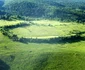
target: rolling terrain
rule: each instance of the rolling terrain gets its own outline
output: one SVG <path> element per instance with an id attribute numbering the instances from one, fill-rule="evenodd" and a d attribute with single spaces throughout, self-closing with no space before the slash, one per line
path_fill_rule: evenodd
<path id="1" fill-rule="evenodd" d="M 0 0 L 0 70 L 85 70 L 85 1 L 83 0 L 41 0 Z"/>
<path id="2" fill-rule="evenodd" d="M 69 42 L 67 39 L 65 43 L 64 40 L 60 42 L 50 43 L 48 42 L 46 43 L 42 41 L 41 43 L 38 42 L 42 40 L 39 39 L 45 40 L 48 40 L 52 38 L 56 38 L 55 37 L 56 36 L 60 37 L 58 36 L 64 37 L 74 35 L 70 32 L 74 31 L 74 33 L 78 32 L 78 31 L 83 32 L 85 31 L 84 25 L 83 24 L 73 23 L 68 23 L 56 21 L 45 20 L 23 21 L 18 21 L 17 20 L 15 24 L 14 22 L 16 21 L 6 21 L 4 23 L 5 25 L 2 24 L 3 20 L 1 20 L 0 23 L 1 30 L 0 33 L 0 62 L 4 63 L 0 65 L 1 70 L 24 70 L 30 69 L 28 70 L 75 70 L 82 70 L 80 69 L 84 70 L 85 62 L 84 64 L 85 58 L 85 50 L 84 52 L 85 46 L 85 41 L 81 39 L 74 42 Z M 27 38 L 27 36 L 32 38 L 35 37 L 37 37 L 32 40 L 40 40 L 36 42 L 31 41 L 26 43 L 22 41 L 13 40 L 13 35 L 11 39 L 10 36 L 10 31 L 11 33 L 11 34 L 16 35 L 20 38 Z M 8 34 L 3 34 L 3 28 L 1 27 L 7 27 L 8 29 Z M 19 26 L 14 27 L 14 26 L 19 24 L 20 25 L 24 23 L 26 24 L 30 24 L 30 26 Z M 53 37 L 49 37 L 49 35 L 52 36 L 54 36 Z M 84 34 L 80 36 L 85 36 Z M 53 31 L 50 30 L 54 29 L 53 30 Z M 31 32 L 31 33 L 28 32 L 32 31 Z M 12 27 L 13 25 L 13 29 Z M 67 28 L 68 26 L 68 30 Z M 40 33 L 39 31 L 40 29 Z M 12 23 L 12 26 L 11 24 Z M 76 32 L 75 31 L 76 29 Z M 39 37 L 41 38 L 38 38 Z M 46 38 L 47 37 L 49 38 Z M 14 23 L 14 25 L 13 24 Z"/>

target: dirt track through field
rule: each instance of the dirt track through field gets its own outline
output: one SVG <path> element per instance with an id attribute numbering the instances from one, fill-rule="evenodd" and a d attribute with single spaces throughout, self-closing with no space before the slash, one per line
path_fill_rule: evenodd
<path id="1" fill-rule="evenodd" d="M 40 37 L 25 37 L 27 38 L 38 39 L 45 39 L 54 38 L 58 38 L 60 36 L 44 36 Z"/>

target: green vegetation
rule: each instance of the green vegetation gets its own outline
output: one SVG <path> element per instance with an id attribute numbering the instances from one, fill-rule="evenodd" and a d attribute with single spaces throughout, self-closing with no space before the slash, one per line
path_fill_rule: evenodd
<path id="1" fill-rule="evenodd" d="M 19 1 L 15 0 L 14 1 L 12 0 L 6 0 L 4 6 L 6 12 L 11 14 L 15 16 L 15 15 L 19 15 L 16 17 L 19 18 L 25 19 L 20 16 L 24 16 L 38 18 L 53 19 L 66 22 L 66 21 L 70 21 L 83 22 L 84 24 L 85 20 L 85 16 L 84 5 L 85 1 L 72 1 L 68 0 L 70 1 L 66 1 L 62 0 L 64 1 L 60 0 L 61 1 L 57 0 L 54 1 L 50 0 L 51 1 L 47 0 L 30 0 L 32 1 L 28 0 L 17 0 Z M 24 7 L 24 11 L 23 9 Z"/>
<path id="2" fill-rule="evenodd" d="M 84 9 L 85 11 L 84 7 L 85 7 L 84 5 L 85 1 L 65 1 L 59 0 L 61 1 L 57 0 L 54 1 L 50 0 L 51 1 L 47 0 L 30 0 L 32 1 L 28 0 L 17 0 L 19 1 L 15 0 L 6 0 L 3 2 L 2 0 L 0 6 L 1 6 L 0 11 L 0 19 L 8 20 L 12 21 L 10 20 L 18 20 L 22 19 L 25 20 L 29 20 L 31 18 L 38 18 L 57 20 L 65 22 L 69 21 L 68 22 L 74 21 L 75 22 L 84 23 L 85 21 L 85 13 Z"/>
<path id="3" fill-rule="evenodd" d="M 41 0 L 0 0 L 0 70 L 85 70 L 85 5 L 84 7 L 85 1 L 83 0 Z"/>
<path id="4" fill-rule="evenodd" d="M 15 34 L 19 35 L 19 37 L 35 37 L 33 36 L 38 37 L 39 37 L 48 36 L 46 37 L 50 36 L 48 37 L 52 36 L 56 37 L 56 36 L 60 37 L 64 36 L 68 36 L 71 35 L 71 32 L 76 30 L 77 31 L 83 32 L 85 29 L 85 25 L 81 24 L 73 23 L 75 22 L 67 23 L 62 22 L 47 20 L 40 20 L 36 21 L 32 21 L 28 22 L 30 21 L 26 22 L 27 23 L 31 26 L 27 26 L 22 28 L 23 27 L 16 28 L 9 30 L 11 31 Z"/>
<path id="5" fill-rule="evenodd" d="M 82 70 L 80 69 L 84 70 L 85 63 L 85 52 L 84 48 L 85 49 L 84 45 L 85 41 L 80 38 L 79 41 L 78 40 L 79 37 L 78 36 L 84 37 L 84 31 L 85 31 L 84 26 L 83 24 L 79 24 L 71 22 L 72 23 L 67 23 L 61 22 L 63 23 L 56 21 L 45 20 L 31 21 L 16 21 L 16 23 L 12 25 L 11 24 L 15 21 L 6 21 L 6 19 L 4 23 L 9 23 L 1 26 L 0 37 L 0 63 L 1 61 L 0 68 L 3 70 L 3 69 L 8 70 L 6 69 L 15 70 L 28 70 L 26 69 L 35 70 L 68 70 Z M 53 41 L 52 39 L 57 35 L 61 37 L 62 41 L 60 40 L 61 43 L 57 42 L 55 42 L 56 40 Z M 31 40 L 32 40 L 31 43 L 28 41 L 28 43 L 26 43 L 26 38 L 28 33 L 28 35 L 28 37 L 31 37 L 30 41 Z M 36 30 L 42 30 L 40 31 L 45 34 L 44 35 L 38 33 L 38 35 L 37 35 L 34 33 L 38 31 Z M 72 40 L 72 42 L 69 42 L 71 36 L 73 36 L 75 37 L 71 39 L 77 39 L 76 40 L 75 42 Z M 34 35 L 29 35 L 28 32 L 32 27 L 33 31 L 30 33 Z M 48 40 L 49 42 L 49 40 L 54 42 L 56 43 L 44 43 Z M 44 33 L 46 30 L 47 27 L 47 29 L 51 28 L 52 29 L 48 30 L 47 31 L 47 36 L 45 36 L 46 34 Z M 20 26 L 25 23 L 25 24 L 29 24 L 29 26 L 22 26 L 24 27 Z M 30 28 L 28 31 L 24 30 L 26 27 L 26 29 Z M 34 43 L 33 43 L 33 39 L 35 41 L 35 40 L 38 42 Z M 51 32 L 49 31 L 53 29 L 54 32 L 52 34 L 52 30 Z M 2 24 L 3 20 L 1 20 L 0 23 Z M 40 43 L 38 43 L 42 40 L 45 40 Z M 20 33 L 16 32 L 18 31 L 19 28 Z M 6 34 L 4 35 L 3 32 L 8 34 Z M 58 36 L 57 40 L 60 39 Z M 25 33 L 24 35 L 24 31 L 27 31 Z M 49 35 L 52 35 L 50 38 Z M 32 38 L 33 37 L 37 37 L 37 38 Z M 57 33 L 60 32 L 61 34 Z M 79 35 L 76 37 L 74 36 Z M 37 27 L 39 29 L 36 29 Z M 69 36 L 68 37 L 68 38 L 65 37 Z M 61 33 L 60 31 L 61 28 Z M 33 29 L 34 27 L 35 29 Z M 54 29 L 55 27 L 56 29 Z M 20 30 L 21 28 L 21 32 Z M 57 31 L 55 30 L 57 29 Z M 81 35 L 82 33 L 83 35 Z M 19 36 L 20 34 L 20 38 Z M 10 37 L 11 35 L 11 39 Z M 16 38 L 17 36 L 17 40 Z M 39 39 L 38 37 L 40 37 Z M 69 41 L 68 39 L 69 37 Z"/>

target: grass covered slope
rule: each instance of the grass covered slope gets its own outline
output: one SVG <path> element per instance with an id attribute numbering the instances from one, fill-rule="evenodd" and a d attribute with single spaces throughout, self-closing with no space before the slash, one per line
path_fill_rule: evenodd
<path id="1" fill-rule="evenodd" d="M 24 70 L 22 69 L 27 70 L 27 69 L 34 70 L 75 70 L 73 69 L 77 70 L 81 70 L 82 67 L 82 70 L 84 70 L 85 62 L 84 63 L 85 59 L 84 60 L 85 56 L 84 51 L 85 47 L 84 47 L 85 45 L 84 44 L 85 42 L 81 41 L 83 42 L 79 42 L 71 44 L 70 43 L 68 44 L 43 44 L 45 43 L 41 44 L 37 44 L 33 43 L 29 44 L 24 44 L 11 41 L 7 38 L 6 39 L 4 42 L 6 44 L 1 43 L 0 46 L 1 46 L 0 49 L 0 59 L 4 61 L 9 67 L 10 65 L 10 69 L 13 70 Z M 8 39 L 9 41 L 6 40 Z M 4 41 L 4 38 L 3 39 Z"/>
<path id="2" fill-rule="evenodd" d="M 0 31 L 0 70 L 6 69 L 11 70 L 85 70 L 85 41 L 83 40 L 78 41 L 80 42 L 75 42 L 69 43 L 71 42 L 63 43 L 52 43 L 54 44 L 48 43 L 29 43 L 27 44 L 15 41 L 11 40 L 13 39 L 8 38 L 8 36 L 2 34 L 2 31 Z M 51 30 L 55 31 L 54 28 L 54 26 L 57 30 L 57 31 L 61 29 L 61 31 L 63 32 L 62 30 L 63 30 L 68 27 L 68 28 L 66 32 L 64 32 L 65 35 L 67 31 L 69 34 L 69 32 L 73 30 L 75 30 L 79 31 L 84 32 L 85 28 L 84 30 L 84 25 L 82 24 L 72 23 L 74 24 L 70 23 L 63 23 L 55 21 L 46 20 L 42 20 L 38 21 L 31 21 L 32 24 L 29 26 L 21 27 L 9 28 L 10 31 L 13 31 L 14 35 L 16 33 L 14 33 L 15 31 L 18 36 L 17 31 L 18 29 L 22 29 L 19 34 L 24 37 L 24 35 L 22 34 L 27 34 L 29 36 L 28 32 L 22 33 L 21 32 L 26 31 L 24 30 L 23 29 L 28 28 L 30 28 L 30 26 L 33 28 L 35 28 L 36 25 L 36 28 L 39 27 L 40 31 L 43 33 L 45 29 L 45 32 L 47 27 L 47 33 L 48 31 L 50 36 L 52 34 L 48 29 L 51 28 Z M 10 27 L 12 22 L 13 24 L 13 21 L 4 21 L 8 23 L 7 25 L 3 25 L 4 27 L 8 25 L 9 25 Z M 34 32 L 35 30 L 35 32 L 39 29 L 33 29 L 32 34 L 36 36 Z M 17 22 L 13 25 L 18 25 L 16 24 L 22 21 L 20 21 L 15 21 Z M 2 24 L 2 20 L 1 19 L 0 24 Z M 56 34 L 58 32 L 52 32 Z M 41 33 L 42 36 L 41 32 L 40 34 L 38 32 L 39 36 Z M 62 34 L 60 35 L 63 35 L 63 33 Z M 10 23 L 10 25 L 8 24 Z M 44 29 L 43 27 L 44 25 Z"/>
<path id="3" fill-rule="evenodd" d="M 13 21 L 1 20 L 0 21 L 0 27 L 8 26 L 20 24 L 20 23 L 25 22 L 23 20 L 19 20 Z"/>

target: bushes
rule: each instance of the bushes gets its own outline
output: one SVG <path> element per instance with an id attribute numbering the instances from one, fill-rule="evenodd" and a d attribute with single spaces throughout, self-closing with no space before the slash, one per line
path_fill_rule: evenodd
<path id="1" fill-rule="evenodd" d="M 22 38 L 19 39 L 19 42 L 26 43 L 27 44 L 28 43 L 28 39 L 22 37 Z"/>
<path id="2" fill-rule="evenodd" d="M 13 41 L 18 41 L 18 36 L 17 35 L 13 35 L 12 38 Z"/>
<path id="3" fill-rule="evenodd" d="M 9 31 L 9 30 L 4 27 L 1 29 L 2 34 L 8 37 L 14 41 L 17 41 L 18 39 L 17 35 L 13 34 L 10 32 Z"/>
<path id="4" fill-rule="evenodd" d="M 21 27 L 29 26 L 31 25 L 24 22 L 21 23 L 19 23 L 15 25 L 9 25 L 11 26 L 8 25 L 4 27 L 5 31 L 7 29 L 11 29 Z"/>
<path id="5" fill-rule="evenodd" d="M 55 37 L 55 38 L 49 38 L 49 39 L 39 39 L 39 38 L 36 38 L 34 39 L 34 38 L 24 38 L 24 37 L 19 38 L 16 34 L 14 34 L 12 32 L 9 31 L 10 28 L 12 28 L 12 26 L 10 27 L 10 26 L 3 27 L 1 29 L 2 34 L 10 38 L 10 39 L 12 39 L 13 41 L 21 42 L 22 43 L 28 44 L 28 43 L 62 43 L 63 44 L 63 43 L 73 43 L 73 42 L 78 42 L 82 40 L 85 40 L 85 37 L 81 37 L 82 34 L 84 34 L 85 32 L 75 31 L 75 30 L 71 32 L 72 35 L 69 36 L 66 36 L 66 37 Z M 14 27 L 14 26 L 13 27 Z M 16 26 L 15 27 L 16 27 Z"/>

